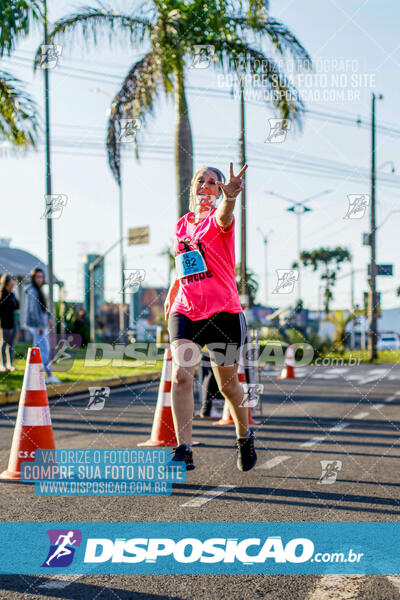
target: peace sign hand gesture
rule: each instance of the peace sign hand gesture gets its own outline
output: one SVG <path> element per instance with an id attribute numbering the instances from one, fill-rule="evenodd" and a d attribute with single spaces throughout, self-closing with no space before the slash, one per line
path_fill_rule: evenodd
<path id="1" fill-rule="evenodd" d="M 235 199 L 240 192 L 244 189 L 244 179 L 241 177 L 247 169 L 248 165 L 244 165 L 236 177 L 233 172 L 233 164 L 231 161 L 230 166 L 229 181 L 225 184 L 219 181 L 216 182 L 224 193 L 227 199 Z"/>

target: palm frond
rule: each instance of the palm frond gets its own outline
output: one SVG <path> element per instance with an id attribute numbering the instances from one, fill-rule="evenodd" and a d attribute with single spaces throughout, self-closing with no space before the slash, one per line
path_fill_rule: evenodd
<path id="1" fill-rule="evenodd" d="M 240 42 L 232 43 L 215 41 L 215 52 L 219 60 L 214 64 L 215 68 L 244 75 L 243 70 L 238 67 L 238 65 L 250 65 L 250 70 L 253 75 L 259 75 L 262 79 L 263 85 L 270 94 L 273 106 L 277 109 L 282 118 L 296 121 L 301 127 L 301 117 L 304 110 L 304 105 L 298 93 L 296 88 L 279 68 L 277 64 L 262 52 L 252 48 L 247 44 Z"/>
<path id="2" fill-rule="evenodd" d="M 37 106 L 33 99 L 25 92 L 20 81 L 4 71 L 0 71 L 0 140 L 9 142 L 16 146 L 26 147 L 36 145 L 39 126 L 37 119 Z"/>
<path id="3" fill-rule="evenodd" d="M 32 22 L 42 18 L 42 12 L 39 3 L 35 0 L 0 0 L 0 56 L 10 55 L 15 48 L 16 42 L 18 38 L 27 36 L 31 28 Z"/>
<path id="4" fill-rule="evenodd" d="M 294 58 L 299 59 L 311 65 L 311 58 L 307 51 L 298 39 L 283 23 L 278 20 L 270 18 L 258 20 L 254 19 L 250 21 L 242 17 L 233 17 L 229 19 L 235 26 L 240 27 L 239 34 L 243 30 L 249 30 L 257 36 L 260 42 L 264 41 L 266 36 L 280 55 L 287 53 L 291 54 Z"/>
<path id="5" fill-rule="evenodd" d="M 108 158 L 110 167 L 118 184 L 120 185 L 121 119 L 139 119 L 141 129 L 145 123 L 147 115 L 153 114 L 154 104 L 163 80 L 163 74 L 160 56 L 154 52 L 150 52 L 133 65 L 125 79 L 120 90 L 113 100 L 108 125 L 107 144 Z M 134 138 L 135 157 L 139 157 L 137 134 Z"/>
<path id="6" fill-rule="evenodd" d="M 150 35 L 152 29 L 152 25 L 151 21 L 143 17 L 127 14 L 117 13 L 112 9 L 100 4 L 98 9 L 88 6 L 80 7 L 76 12 L 69 15 L 58 20 L 48 34 L 49 43 L 58 43 L 67 41 L 72 44 L 77 36 L 88 44 L 90 39 L 96 46 L 104 37 L 108 37 L 110 45 L 117 40 L 119 42 L 123 41 L 121 36 L 125 35 L 125 41 L 127 41 L 133 46 L 140 46 L 145 38 Z M 40 63 L 41 57 L 41 46 L 36 50 L 35 63 L 35 70 Z"/>

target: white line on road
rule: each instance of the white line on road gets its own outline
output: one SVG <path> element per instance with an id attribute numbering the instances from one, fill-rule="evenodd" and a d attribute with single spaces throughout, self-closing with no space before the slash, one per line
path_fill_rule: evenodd
<path id="1" fill-rule="evenodd" d="M 351 417 L 354 419 L 362 419 L 370 414 L 369 412 L 361 412 Z"/>
<path id="2" fill-rule="evenodd" d="M 383 407 L 385 405 L 383 404 L 376 404 L 372 405 L 372 408 L 377 409 L 379 409 Z"/>
<path id="3" fill-rule="evenodd" d="M 400 576 L 398 575 L 386 575 L 387 579 L 399 590 L 400 590 Z"/>
<path id="4" fill-rule="evenodd" d="M 300 447 L 311 447 L 318 443 L 322 441 L 327 437 L 325 436 L 319 436 L 312 438 L 309 440 L 300 444 Z"/>
<path id="5" fill-rule="evenodd" d="M 254 468 L 258 469 L 271 469 L 280 464 L 286 460 L 290 458 L 290 456 L 285 456 L 281 455 L 283 456 L 276 456 L 261 465 L 257 467 Z"/>
<path id="6" fill-rule="evenodd" d="M 207 491 L 199 497 L 194 498 L 187 502 L 182 505 L 182 507 L 199 507 L 201 506 L 210 500 L 232 489 L 238 487 L 235 485 L 226 485 L 220 486 Z"/>
<path id="7" fill-rule="evenodd" d="M 352 600 L 356 600 L 359 595 L 361 580 L 365 575 L 323 575 L 319 581 L 316 588 L 307 598 L 307 600 L 336 600 L 341 599 Z"/>
<path id="8" fill-rule="evenodd" d="M 351 424 L 344 422 L 340 423 L 339 423 L 331 428 L 329 431 L 331 432 L 340 431 L 349 426 Z"/>
<path id="9" fill-rule="evenodd" d="M 54 589 L 62 589 L 68 586 L 72 583 L 79 579 L 84 575 L 79 574 L 77 575 L 57 575 L 57 579 L 51 579 L 42 584 L 38 585 L 37 588 Z"/>
<path id="10" fill-rule="evenodd" d="M 300 447 L 311 447 L 325 440 L 327 436 L 316 436 L 307 441 L 300 444 Z M 340 431 L 349 426 L 349 423 L 343 422 L 337 424 L 331 428 L 330 427 L 329 432 L 333 432 Z"/>
<path id="11" fill-rule="evenodd" d="M 383 401 L 386 403 L 389 403 L 393 401 L 395 399 L 394 396 L 391 396 L 387 398 Z"/>

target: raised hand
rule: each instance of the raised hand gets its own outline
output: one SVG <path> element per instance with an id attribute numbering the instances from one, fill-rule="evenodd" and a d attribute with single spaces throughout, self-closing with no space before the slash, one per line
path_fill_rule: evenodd
<path id="1" fill-rule="evenodd" d="M 234 175 L 233 170 L 233 164 L 231 161 L 230 165 L 229 176 L 229 181 L 225 184 L 219 181 L 216 182 L 222 190 L 227 198 L 236 198 L 239 193 L 244 189 L 244 180 L 242 176 L 247 169 L 248 165 L 244 165 L 237 175 Z"/>

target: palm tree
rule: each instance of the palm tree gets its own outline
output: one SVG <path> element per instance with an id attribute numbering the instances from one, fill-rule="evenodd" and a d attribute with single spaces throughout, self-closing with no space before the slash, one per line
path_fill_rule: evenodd
<path id="1" fill-rule="evenodd" d="M 346 329 L 347 325 L 352 321 L 356 320 L 361 311 L 355 311 L 351 313 L 347 313 L 347 311 L 339 310 L 335 310 L 326 315 L 324 320 L 334 324 L 335 330 L 333 338 L 333 342 L 336 349 L 340 354 L 344 354 L 346 340 L 348 336 Z"/>
<path id="2" fill-rule="evenodd" d="M 0 70 L 0 140 L 6 144 L 23 148 L 35 145 L 38 131 L 37 107 L 30 95 L 26 93 L 20 80 L 4 70 Z M 28 35 L 33 21 L 37 21 L 43 17 L 36 1 L 20 0 L 0 0 L 0 58 L 11 55 L 19 38 Z"/>
<path id="3" fill-rule="evenodd" d="M 266 40 L 280 56 L 290 54 L 297 59 L 310 61 L 309 55 L 299 41 L 282 23 L 267 16 L 268 0 L 252 0 L 236 2 L 229 0 L 149 0 L 139 7 L 132 7 L 132 11 L 125 14 L 99 3 L 98 8 L 82 7 L 75 12 L 57 21 L 49 34 L 49 42 L 59 42 L 73 38 L 78 29 L 85 40 L 91 37 L 95 44 L 108 32 L 109 42 L 120 40 L 123 34 L 133 46 L 142 49 L 145 44 L 148 49 L 144 56 L 131 67 L 119 91 L 112 102 L 108 126 L 107 145 L 109 165 L 116 180 L 120 186 L 120 147 L 119 140 L 121 119 L 131 118 L 145 124 L 147 117 L 154 113 L 155 102 L 161 89 L 175 100 L 176 118 L 175 150 L 178 211 L 180 216 L 188 211 L 189 191 L 193 170 L 193 148 L 185 86 L 187 65 L 196 44 L 214 48 L 214 67 L 225 72 L 238 72 L 238 66 L 264 77 L 268 88 L 277 92 L 273 97 L 273 103 L 279 114 L 286 119 L 298 119 L 303 107 L 294 88 L 273 60 L 263 51 L 263 44 Z M 139 157 L 138 134 L 134 140 L 136 157 Z"/>
<path id="4" fill-rule="evenodd" d="M 254 306 L 259 287 L 259 283 L 257 279 L 257 275 L 251 270 L 247 270 L 246 275 L 246 286 L 249 302 L 249 307 L 251 308 Z M 235 265 L 235 275 L 236 283 L 239 293 L 241 288 L 241 271 L 240 264 Z"/>
<path id="5" fill-rule="evenodd" d="M 311 266 L 315 272 L 320 268 L 322 270 L 321 281 L 325 283 L 324 296 L 324 307 L 325 313 L 329 313 L 329 309 L 330 303 L 333 299 L 333 291 L 336 281 L 337 274 L 340 269 L 342 263 L 351 261 L 351 254 L 348 249 L 338 246 L 334 248 L 323 247 L 310 251 L 305 250 L 300 253 L 300 259 L 304 266 Z M 298 267 L 298 262 L 293 263 L 294 268 Z"/>

